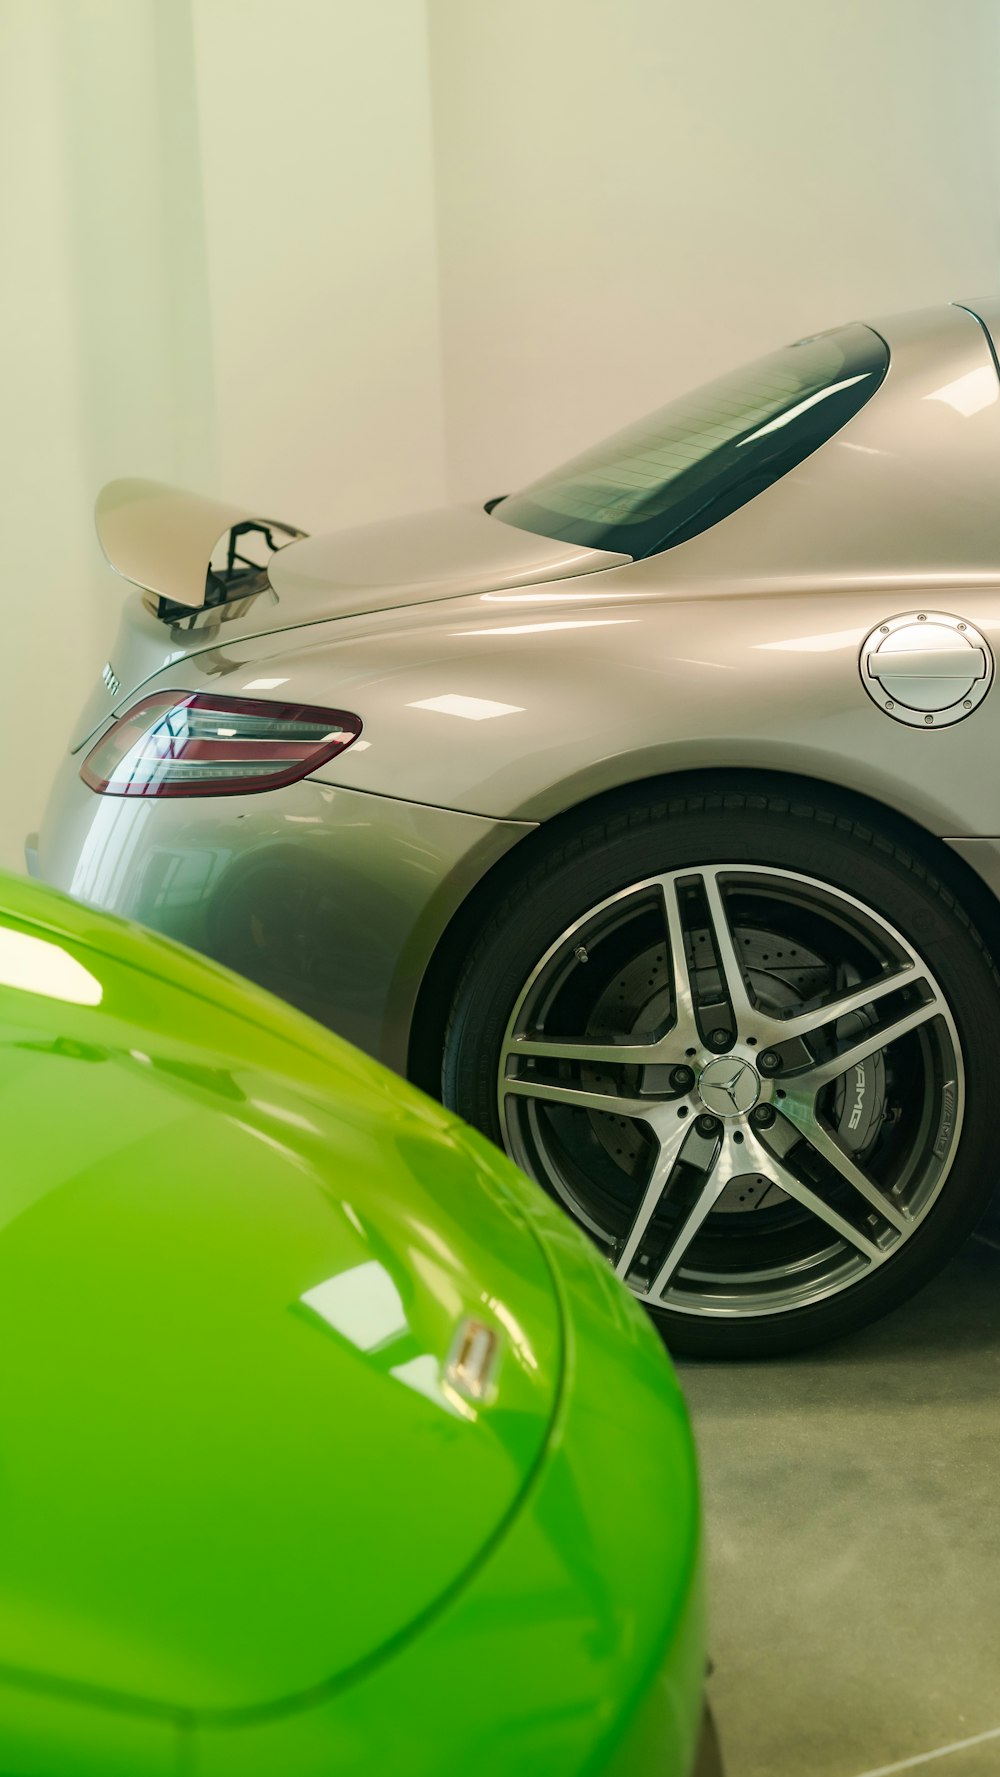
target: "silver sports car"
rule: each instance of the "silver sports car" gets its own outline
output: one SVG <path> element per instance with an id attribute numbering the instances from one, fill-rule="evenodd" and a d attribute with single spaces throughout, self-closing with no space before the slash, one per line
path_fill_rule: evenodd
<path id="1" fill-rule="evenodd" d="M 525 489 L 500 498 L 311 538 L 287 524 L 145 481 L 116 481 L 98 499 L 98 532 L 111 565 L 131 583 L 108 664 L 77 722 L 28 865 L 47 881 L 190 943 L 295 1002 L 435 1093 L 496 1140 L 584 1226 L 682 1351 L 738 1355 L 790 1349 L 862 1324 L 907 1296 L 943 1263 L 985 1207 L 997 1166 L 991 1107 L 1000 1072 L 1000 753 L 1000 695 L 990 696 L 1000 629 L 1000 300 L 849 325 L 793 344 L 670 405 Z"/>

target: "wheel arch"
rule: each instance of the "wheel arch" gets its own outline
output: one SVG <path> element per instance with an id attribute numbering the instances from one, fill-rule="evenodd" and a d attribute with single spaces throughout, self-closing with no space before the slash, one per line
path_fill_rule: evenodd
<path id="1" fill-rule="evenodd" d="M 485 872 L 452 915 L 439 936 L 424 971 L 415 1002 L 407 1048 L 407 1077 L 434 1096 L 440 1093 L 440 1065 L 453 990 L 465 956 L 493 907 L 553 841 L 565 844 L 597 820 L 619 819 L 627 824 L 629 808 L 641 800 L 705 797 L 707 805 L 720 808 L 755 795 L 781 797 L 810 807 L 820 796 L 835 820 L 839 812 L 854 824 L 861 820 L 916 859 L 961 904 L 976 927 L 992 959 L 1000 957 L 1000 903 L 976 871 L 931 830 L 870 796 L 807 774 L 742 767 L 731 769 L 710 768 L 649 776 L 583 799 L 551 816 L 524 836 Z"/>

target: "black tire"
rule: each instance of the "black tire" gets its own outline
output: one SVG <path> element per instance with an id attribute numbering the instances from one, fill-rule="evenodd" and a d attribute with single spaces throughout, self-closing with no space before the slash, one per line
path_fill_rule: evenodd
<path id="1" fill-rule="evenodd" d="M 535 843 L 530 871 L 494 905 L 457 985 L 445 1038 L 442 1071 L 443 1100 L 492 1139 L 508 1149 L 497 1096 L 498 1071 L 517 998 L 554 941 L 608 899 L 651 877 L 716 865 L 759 866 L 791 873 L 852 898 L 915 947 L 947 1009 L 964 1065 L 964 1109 L 958 1141 L 947 1151 L 947 1107 L 931 1147 L 945 1176 L 912 1231 L 890 1232 L 891 1255 L 829 1295 L 768 1311 L 733 1315 L 655 1308 L 650 1310 L 672 1349 L 697 1355 L 742 1358 L 796 1350 L 860 1328 L 904 1301 L 940 1269 L 974 1225 L 989 1200 L 994 1181 L 995 1149 L 990 1111 L 1000 1046 L 1000 985 L 980 936 L 950 890 L 891 831 L 876 831 L 837 793 L 817 789 L 800 802 L 772 780 L 733 793 L 696 786 L 619 804 L 601 818 Z M 902 1070 L 904 1113 L 890 1118 L 887 1087 L 883 1090 L 882 1117 L 871 1138 L 875 1154 L 912 1138 L 887 1126 L 906 1119 L 906 1070 Z M 801 1215 L 800 1205 L 785 1196 L 782 1203 Z M 946 1066 L 939 1074 L 947 1097 Z"/>

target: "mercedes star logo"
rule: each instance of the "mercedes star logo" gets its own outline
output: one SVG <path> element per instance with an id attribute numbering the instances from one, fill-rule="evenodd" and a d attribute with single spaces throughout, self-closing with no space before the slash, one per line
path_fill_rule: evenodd
<path id="1" fill-rule="evenodd" d="M 732 1056 L 724 1056 L 710 1062 L 702 1071 L 699 1081 L 699 1092 L 707 1110 L 718 1116 L 745 1115 L 756 1103 L 760 1094 L 760 1080 L 752 1064 Z"/>

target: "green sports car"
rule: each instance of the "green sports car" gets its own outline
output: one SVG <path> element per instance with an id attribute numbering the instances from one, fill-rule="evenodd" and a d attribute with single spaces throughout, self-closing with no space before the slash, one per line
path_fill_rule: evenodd
<path id="1" fill-rule="evenodd" d="M 654 1331 L 587 1241 L 502 1155 L 450 1114 L 288 1007 L 164 939 L 18 879 L 0 877 L 0 1126 L 3 1132 L 0 1340 L 0 1770 L 8 1777 L 484 1777 L 643 1772 L 670 1777 L 716 1768 L 703 1735 L 704 1624 L 697 1474 L 684 1403 Z"/>

